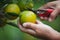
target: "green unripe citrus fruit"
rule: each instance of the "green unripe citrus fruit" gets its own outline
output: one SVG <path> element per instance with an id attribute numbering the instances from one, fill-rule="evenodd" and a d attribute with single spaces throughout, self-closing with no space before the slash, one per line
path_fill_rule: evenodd
<path id="1" fill-rule="evenodd" d="M 16 4 L 9 4 L 5 7 L 5 11 L 6 15 L 8 18 L 9 19 L 13 20 L 16 19 L 20 12 L 20 9 L 18 5 Z"/>
<path id="2" fill-rule="evenodd" d="M 19 19 L 21 23 L 30 22 L 35 23 L 36 21 L 36 15 L 31 11 L 22 11 L 24 12 L 20 13 L 20 19 Z"/>

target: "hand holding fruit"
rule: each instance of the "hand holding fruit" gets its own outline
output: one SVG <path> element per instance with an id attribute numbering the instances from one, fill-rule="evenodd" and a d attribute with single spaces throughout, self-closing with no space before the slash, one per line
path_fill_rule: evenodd
<path id="1" fill-rule="evenodd" d="M 19 21 L 18 23 L 18 27 L 19 25 L 20 30 L 31 35 L 35 37 L 40 38 L 46 40 L 44 39 L 49 40 L 58 40 L 59 36 L 59 33 L 53 29 L 49 26 L 44 24 L 41 22 L 37 20 L 36 23 L 36 24 L 28 22 L 22 24 L 24 25 L 21 25 Z"/>
<path id="2" fill-rule="evenodd" d="M 51 13 L 50 17 L 42 17 L 42 16 L 39 18 L 44 19 L 50 21 L 50 22 L 54 20 L 56 17 L 57 16 L 60 14 L 60 1 L 52 1 L 54 2 L 50 2 L 39 8 L 40 9 L 46 9 L 53 8 L 55 10 Z"/>
<path id="3" fill-rule="evenodd" d="M 18 25 L 21 31 L 25 32 L 35 37 L 37 37 L 37 38 L 42 38 L 47 40 L 49 40 L 54 38 L 54 39 L 57 39 L 56 37 L 59 37 L 59 36 L 56 36 L 60 34 L 49 26 L 44 24 L 43 23 L 37 20 L 36 22 L 36 15 L 33 12 L 30 11 L 23 11 L 22 13 L 20 13 L 20 19 L 19 19 Z M 56 35 L 56 34 L 58 34 Z M 51 37 L 52 36 L 52 37 Z"/>
<path id="4" fill-rule="evenodd" d="M 52 40 L 54 39 L 57 40 L 57 37 L 59 37 L 59 33 L 50 27 L 51 26 L 46 25 L 39 21 L 37 20 L 36 22 L 36 16 L 33 12 L 29 11 L 22 11 L 24 12 L 20 13 L 20 18 L 18 22 L 18 27 L 19 25 L 20 30 L 31 35 L 35 37 L 44 39 L 49 40 L 51 39 Z M 57 35 L 56 36 L 56 34 L 57 34 Z"/>

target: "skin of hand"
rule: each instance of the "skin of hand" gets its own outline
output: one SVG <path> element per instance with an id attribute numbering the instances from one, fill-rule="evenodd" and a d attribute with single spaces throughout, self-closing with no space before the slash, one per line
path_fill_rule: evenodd
<path id="1" fill-rule="evenodd" d="M 48 2 L 48 3 L 39 8 L 40 9 L 46 9 L 53 8 L 54 10 L 50 15 L 50 17 L 41 17 L 43 16 L 39 17 L 42 19 L 47 20 L 50 22 L 52 22 L 59 14 L 60 16 L 60 1 L 57 0 L 57 1 Z"/>
<path id="2" fill-rule="evenodd" d="M 45 24 L 44 24 L 41 22 L 37 20 L 36 23 L 37 24 L 30 23 L 28 22 L 21 25 L 18 21 L 18 25 L 21 31 L 29 34 L 35 37 L 40 38 L 46 40 L 60 40 L 60 33 L 56 31 L 49 26 Z"/>
<path id="3" fill-rule="evenodd" d="M 56 0 L 59 1 L 60 1 L 60 0 Z"/>

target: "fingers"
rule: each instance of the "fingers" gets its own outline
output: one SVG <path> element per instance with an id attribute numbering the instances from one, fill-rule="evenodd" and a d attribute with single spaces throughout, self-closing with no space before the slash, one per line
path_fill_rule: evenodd
<path id="1" fill-rule="evenodd" d="M 59 13 L 59 9 L 57 7 L 51 14 L 48 20 L 50 22 L 54 20 L 58 14 Z"/>
<path id="2" fill-rule="evenodd" d="M 51 9 L 51 7 L 55 10 L 51 13 L 50 17 L 39 17 L 44 20 L 49 20 L 47 21 L 52 22 L 60 12 L 59 13 L 60 8 L 60 4 L 57 3 L 60 3 L 59 1 L 55 1 L 53 2 L 48 3 L 42 7 L 40 8 L 43 9 L 48 9 L 50 7 Z"/>
<path id="3" fill-rule="evenodd" d="M 56 4 L 57 2 L 55 0 L 54 2 L 50 2 L 39 8 L 40 9 L 49 9 L 50 8 L 55 9 L 56 8 Z M 43 20 L 49 20 L 47 19 L 51 20 L 47 17 L 39 17 Z"/>
<path id="4" fill-rule="evenodd" d="M 60 8 L 56 8 L 50 15 L 49 17 L 39 17 L 44 20 L 49 20 L 47 21 L 52 22 L 57 16 L 60 12 L 59 13 Z"/>
<path id="5" fill-rule="evenodd" d="M 36 20 L 37 25 L 38 24 L 42 24 L 42 23 L 40 20 Z"/>
<path id="6" fill-rule="evenodd" d="M 28 29 L 24 27 L 21 26 L 19 22 L 18 25 L 21 31 L 22 31 L 31 35 L 35 35 L 36 34 L 34 30 L 30 29 Z"/>
<path id="7" fill-rule="evenodd" d="M 36 30 L 37 29 L 37 25 L 32 23 L 25 23 L 22 25 L 26 28 L 33 29 L 31 30 Z"/>
<path id="8" fill-rule="evenodd" d="M 41 17 L 43 16 L 39 17 L 43 20 L 48 20 L 48 17 Z"/>
<path id="9" fill-rule="evenodd" d="M 40 18 L 43 20 L 45 18 L 41 16 Z"/>

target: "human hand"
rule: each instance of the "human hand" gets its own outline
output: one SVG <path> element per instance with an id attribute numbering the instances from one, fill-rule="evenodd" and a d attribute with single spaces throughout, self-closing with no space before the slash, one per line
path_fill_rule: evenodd
<path id="1" fill-rule="evenodd" d="M 50 15 L 50 17 L 42 17 L 42 16 L 39 18 L 44 19 L 50 21 L 50 22 L 54 20 L 60 13 L 60 1 L 52 1 L 54 2 L 50 2 L 39 8 L 40 9 L 46 9 L 53 8 L 54 10 Z"/>
<path id="2" fill-rule="evenodd" d="M 60 34 L 49 26 L 45 24 L 44 24 L 41 22 L 37 20 L 36 23 L 37 24 L 29 23 L 30 22 L 24 23 L 22 26 L 18 21 L 18 25 L 20 29 L 20 30 L 31 35 L 35 37 L 44 39 L 45 40 L 45 39 L 48 40 L 53 39 L 57 40 L 58 34 Z"/>

